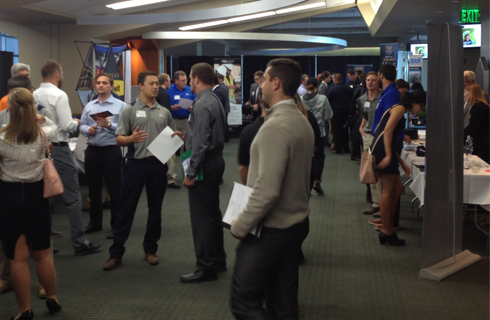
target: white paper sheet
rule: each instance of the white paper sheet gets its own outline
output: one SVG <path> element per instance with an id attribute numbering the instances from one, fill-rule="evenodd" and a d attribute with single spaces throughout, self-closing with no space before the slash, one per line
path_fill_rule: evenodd
<path id="1" fill-rule="evenodd" d="M 189 99 L 183 98 L 182 97 L 179 101 L 178 105 L 182 108 L 187 109 L 189 109 L 192 105 L 194 101 Z"/>
<path id="2" fill-rule="evenodd" d="M 178 136 L 170 137 L 174 132 L 171 128 L 167 126 L 153 141 L 148 147 L 148 150 L 159 160 L 164 164 L 168 161 L 173 154 L 182 146 L 184 142 Z"/>
<path id="3" fill-rule="evenodd" d="M 239 215 L 245 207 L 248 201 L 250 195 L 253 189 L 247 186 L 234 182 L 233 188 L 227 208 L 222 220 L 226 225 L 231 225 L 232 221 L 237 219 Z M 261 228 L 257 226 L 250 231 L 250 233 L 260 238 L 260 232 Z"/>

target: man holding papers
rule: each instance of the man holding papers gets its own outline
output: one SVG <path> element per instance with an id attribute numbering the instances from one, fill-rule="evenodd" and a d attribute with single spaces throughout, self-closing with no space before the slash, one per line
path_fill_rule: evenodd
<path id="1" fill-rule="evenodd" d="M 158 80 L 156 72 L 144 71 L 138 75 L 138 83 L 140 94 L 133 105 L 127 105 L 120 114 L 116 132 L 117 145 L 122 146 L 128 146 L 127 161 L 125 165 L 122 186 L 122 204 L 113 230 L 114 236 L 114 244 L 109 248 L 110 258 L 104 265 L 104 270 L 115 270 L 122 262 L 122 257 L 125 251 L 124 245 L 129 236 L 136 209 L 143 187 L 146 187 L 147 199 L 149 208 L 146 232 L 143 243 L 146 262 L 151 265 L 156 265 L 159 261 L 156 255 L 158 247 L 157 243 L 161 235 L 161 211 L 167 183 L 166 177 L 168 165 L 161 163 L 147 148 L 153 141 L 167 126 L 174 129 L 174 123 L 170 113 L 166 108 L 159 105 L 155 100 L 158 93 Z"/>
<path id="2" fill-rule="evenodd" d="M 308 218 L 309 208 L 311 161 L 314 139 L 313 130 L 307 119 L 299 110 L 294 100 L 294 96 L 301 81 L 301 70 L 298 63 L 289 59 L 275 59 L 269 62 L 264 81 L 261 85 L 263 93 L 263 102 L 271 106 L 266 112 L 265 120 L 251 146 L 247 185 L 253 189 L 246 206 L 231 227 L 232 235 L 241 240 L 236 251 L 236 260 L 232 283 L 231 310 L 236 319 L 298 319 L 298 267 L 300 260 L 301 245 L 308 232 L 309 226 Z M 248 234 L 260 222 L 262 226 L 260 239 Z M 262 307 L 265 296 L 267 311 Z"/>
<path id="3" fill-rule="evenodd" d="M 103 211 L 102 202 L 102 198 L 103 178 L 106 183 L 111 201 L 111 229 L 113 229 L 116 218 L 120 208 L 121 192 L 121 181 L 122 159 L 121 148 L 117 146 L 115 133 L 119 116 L 126 104 L 110 95 L 113 89 L 113 79 L 108 75 L 103 73 L 96 76 L 95 81 L 96 88 L 99 95 L 97 99 L 90 102 L 85 106 L 81 118 L 80 132 L 84 135 L 88 137 L 87 141 L 88 145 L 85 153 L 85 171 L 88 183 L 89 195 L 91 200 L 90 211 L 90 220 L 89 224 L 85 229 L 85 233 L 97 232 L 102 230 L 102 215 Z M 112 116 L 105 117 L 95 116 L 104 112 Z M 107 238 L 111 239 L 113 235 L 111 231 Z"/>
<path id="4" fill-rule="evenodd" d="M 226 271 L 226 254 L 224 250 L 223 239 L 222 215 L 219 206 L 219 186 L 225 167 L 222 151 L 224 146 L 224 131 L 226 127 L 225 113 L 220 101 L 213 91 L 214 70 L 212 66 L 206 63 L 199 63 L 192 66 L 190 75 L 192 92 L 198 94 L 190 116 L 188 132 L 186 137 L 185 148 L 192 151 L 186 175 L 183 182 L 188 190 L 189 203 L 194 245 L 197 262 L 197 270 L 193 273 L 181 276 L 180 281 L 188 283 L 216 280 L 218 271 Z M 202 167 L 203 178 L 196 182 L 197 175 Z"/>

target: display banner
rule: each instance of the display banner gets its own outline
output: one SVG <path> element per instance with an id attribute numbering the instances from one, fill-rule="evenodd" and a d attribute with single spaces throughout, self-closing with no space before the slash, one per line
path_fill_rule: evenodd
<path id="1" fill-rule="evenodd" d="M 420 84 L 422 81 L 422 67 L 423 55 L 409 55 L 408 61 L 409 63 L 409 69 L 408 82 L 410 83 L 410 87 L 413 83 L 419 82 Z"/>
<path id="2" fill-rule="evenodd" d="M 397 61 L 399 48 L 399 44 L 397 43 L 391 43 L 387 44 L 380 44 L 380 64 L 391 64 L 395 66 L 397 65 Z"/>
<path id="3" fill-rule="evenodd" d="M 229 90 L 230 112 L 228 115 L 228 123 L 230 132 L 237 136 L 243 127 L 247 124 L 252 122 L 252 111 L 247 108 L 242 108 L 243 103 L 242 98 L 241 82 L 242 74 L 241 57 L 223 57 L 223 58 L 214 58 L 214 70 L 225 77 L 224 81 Z"/>

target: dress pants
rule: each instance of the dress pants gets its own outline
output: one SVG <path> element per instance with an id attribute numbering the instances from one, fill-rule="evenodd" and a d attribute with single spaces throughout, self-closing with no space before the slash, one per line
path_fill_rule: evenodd
<path id="1" fill-rule="evenodd" d="M 219 206 L 219 197 L 220 191 L 219 186 L 224 172 L 225 164 L 221 151 L 211 152 L 206 154 L 203 164 L 203 180 L 196 182 L 195 186 L 188 190 L 188 195 L 191 221 L 196 260 L 197 269 L 202 271 L 206 274 L 214 275 L 217 271 L 218 266 L 222 267 L 226 265 L 226 254 L 224 250 L 223 236 L 222 215 Z"/>
<path id="2" fill-rule="evenodd" d="M 167 162 L 168 167 L 167 176 L 167 184 L 175 183 L 175 165 L 178 158 L 180 162 L 180 157 L 176 157 L 175 153 Z M 176 131 L 180 131 L 185 136 L 187 132 L 188 128 L 188 119 L 182 119 L 174 118 L 175 129 Z M 183 144 L 183 146 L 179 149 L 180 153 L 184 152 L 184 148 L 185 144 Z"/>
<path id="3" fill-rule="evenodd" d="M 119 213 L 116 220 L 113 231 L 114 237 L 114 242 L 109 250 L 111 259 L 117 258 L 121 259 L 125 251 L 124 245 L 129 236 L 136 210 L 143 188 L 146 187 L 148 207 L 148 215 L 146 231 L 143 242 L 143 246 L 145 254 L 156 254 L 158 247 L 157 243 L 161 236 L 161 220 L 162 206 L 167 184 L 166 176 L 167 172 L 167 165 L 163 165 L 157 158 L 152 157 L 140 160 L 138 159 L 128 159 L 123 170 L 122 197 L 122 201 Z"/>
<path id="4" fill-rule="evenodd" d="M 231 310 L 236 319 L 251 320 L 294 319 L 298 319 L 298 289 L 299 281 L 298 270 L 301 253 L 301 246 L 309 231 L 309 222 L 308 217 L 305 221 L 286 229 L 279 229 L 263 227 L 260 239 L 250 235 L 241 241 L 236 250 L 236 262 L 232 281 Z M 264 297 L 266 302 L 267 312 L 263 307 Z"/>
<path id="5" fill-rule="evenodd" d="M 340 154 L 340 153 L 349 152 L 349 144 L 348 129 L 345 125 L 348 119 L 349 115 L 349 110 L 339 109 L 333 109 L 333 115 L 331 121 L 332 126 L 333 136 L 335 147 L 336 152 Z"/>
<path id="6" fill-rule="evenodd" d="M 325 154 L 325 137 L 321 137 L 323 138 L 320 138 L 320 144 L 317 148 L 316 152 L 314 154 L 314 164 L 315 180 L 321 182 L 322 174 L 324 168 Z"/>
<path id="7" fill-rule="evenodd" d="M 105 180 L 111 201 L 111 228 L 113 228 L 119 211 L 121 199 L 122 156 L 120 147 L 116 145 L 99 147 L 89 145 L 86 150 L 85 155 L 85 168 L 89 191 L 89 196 L 91 200 L 90 211 L 90 225 L 95 228 L 102 228 L 102 218 L 103 214 L 102 201 L 102 196 L 103 180 Z"/>
<path id="8" fill-rule="evenodd" d="M 64 191 L 62 197 L 68 210 L 68 215 L 70 226 L 72 246 L 76 249 L 84 245 L 88 245 L 89 243 L 84 234 L 84 227 L 82 217 L 80 188 L 78 178 L 78 170 L 72 153 L 68 145 L 54 145 L 51 155 L 54 160 L 54 165 L 59 175 L 64 187 Z"/>

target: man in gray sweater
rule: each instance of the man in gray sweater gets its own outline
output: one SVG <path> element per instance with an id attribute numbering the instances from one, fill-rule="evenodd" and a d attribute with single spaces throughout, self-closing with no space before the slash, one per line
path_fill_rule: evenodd
<path id="1" fill-rule="evenodd" d="M 276 319 L 298 319 L 298 269 L 301 245 L 309 230 L 308 216 L 310 211 L 308 203 L 310 192 L 309 186 L 314 139 L 313 130 L 307 119 L 298 109 L 293 97 L 301 80 L 301 70 L 298 63 L 289 59 L 276 59 L 269 62 L 262 85 L 263 101 L 272 107 L 266 111 L 265 121 L 251 145 L 250 154 L 250 163 L 247 181 L 247 185 L 253 188 L 247 204 L 231 227 L 232 235 L 241 240 L 236 252 L 236 261 L 232 284 L 231 309 L 236 319 Z M 260 239 L 249 234 L 250 230 L 260 223 L 262 227 Z M 267 305 L 267 312 L 263 307 L 264 292 Z"/>

